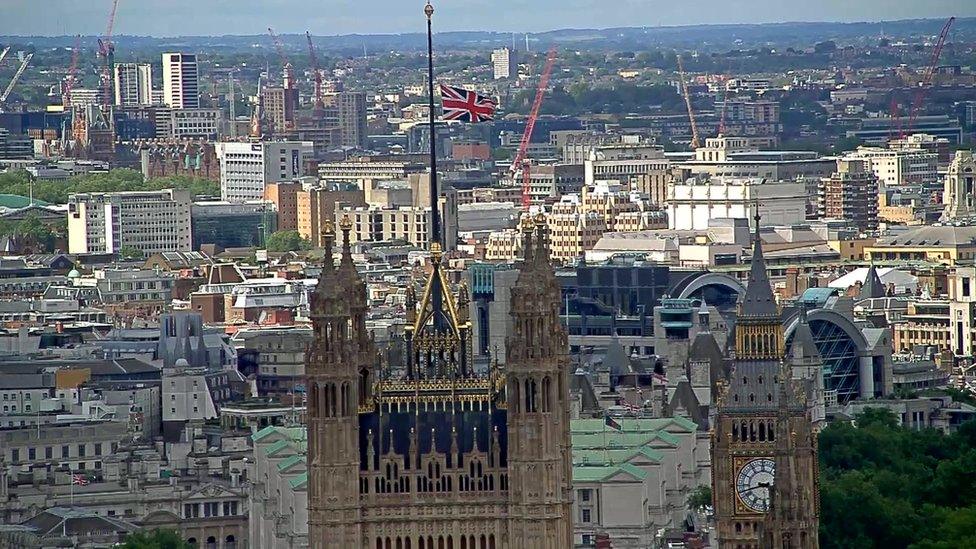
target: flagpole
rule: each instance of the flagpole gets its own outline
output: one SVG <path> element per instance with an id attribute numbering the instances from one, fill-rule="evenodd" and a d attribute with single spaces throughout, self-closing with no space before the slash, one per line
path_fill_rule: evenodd
<path id="1" fill-rule="evenodd" d="M 439 213 L 439 198 L 437 178 L 436 135 L 434 96 L 434 82 L 432 36 L 432 17 L 434 9 L 428 0 L 424 10 L 427 20 L 428 71 L 428 77 L 430 148 L 430 177 L 429 186 L 431 209 L 431 233 L 428 240 L 432 243 L 437 242 L 443 245 L 441 241 Z"/>

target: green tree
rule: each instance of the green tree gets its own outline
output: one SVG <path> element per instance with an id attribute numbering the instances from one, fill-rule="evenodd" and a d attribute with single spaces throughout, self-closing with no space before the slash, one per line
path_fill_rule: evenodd
<path id="1" fill-rule="evenodd" d="M 707 485 L 700 485 L 688 496 L 687 503 L 687 507 L 692 510 L 700 511 L 713 504 L 712 488 Z"/>
<path id="2" fill-rule="evenodd" d="M 302 237 L 296 230 L 289 230 L 285 231 L 278 231 L 274 233 L 267 239 L 266 246 L 267 250 L 273 252 L 285 252 L 292 251 L 307 250 L 311 248 L 310 242 Z"/>
<path id="3" fill-rule="evenodd" d="M 119 254 L 122 258 L 127 259 L 136 259 L 136 260 L 145 258 L 145 252 L 142 250 L 133 246 L 127 245 L 121 247 Z"/>
<path id="4" fill-rule="evenodd" d="M 172 530 L 157 530 L 147 531 L 137 531 L 127 536 L 122 546 L 123 549 L 190 549 L 190 545 L 183 541 L 177 532 Z"/>

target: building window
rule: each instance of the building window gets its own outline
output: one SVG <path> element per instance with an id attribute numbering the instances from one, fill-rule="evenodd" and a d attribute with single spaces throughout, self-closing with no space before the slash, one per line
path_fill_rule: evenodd
<path id="1" fill-rule="evenodd" d="M 32 447 L 28 449 L 28 461 L 32 461 L 36 460 L 36 449 Z"/>
<path id="2" fill-rule="evenodd" d="M 79 444 L 78 447 L 78 456 L 81 457 L 85 457 L 86 455 L 86 445 L 84 444 Z"/>
<path id="3" fill-rule="evenodd" d="M 969 297 L 971 292 L 970 285 L 970 278 L 964 277 L 962 280 L 962 297 Z"/>
<path id="4" fill-rule="evenodd" d="M 94 448 L 94 456 L 98 456 L 102 455 L 102 444 L 100 443 L 95 443 Z"/>
<path id="5" fill-rule="evenodd" d="M 45 459 L 49 459 L 48 460 L 52 459 L 53 455 L 53 448 L 49 446 L 48 446 L 46 447 L 45 448 Z"/>
<path id="6" fill-rule="evenodd" d="M 18 463 L 20 460 L 20 450 L 16 448 L 14 448 L 11 452 L 11 461 L 14 463 Z"/>
<path id="7" fill-rule="evenodd" d="M 590 523 L 591 521 L 591 510 L 589 509 L 582 509 L 581 512 L 581 522 L 584 523 Z"/>

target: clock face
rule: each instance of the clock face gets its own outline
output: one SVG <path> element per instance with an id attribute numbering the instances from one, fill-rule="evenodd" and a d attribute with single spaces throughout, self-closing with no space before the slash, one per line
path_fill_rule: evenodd
<path id="1" fill-rule="evenodd" d="M 772 459 L 760 458 L 751 460 L 743 465 L 736 478 L 736 491 L 743 504 L 753 511 L 763 513 L 769 509 L 770 497 L 774 479 L 775 463 Z"/>

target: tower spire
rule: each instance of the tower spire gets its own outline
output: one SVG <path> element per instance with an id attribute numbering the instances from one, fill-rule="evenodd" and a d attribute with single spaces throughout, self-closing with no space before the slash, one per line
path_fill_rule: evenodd
<path id="1" fill-rule="evenodd" d="M 744 297 L 740 304 L 739 317 L 775 317 L 779 315 L 767 273 L 760 235 L 760 227 L 761 215 L 759 211 L 759 204 L 756 200 L 755 207 L 755 230 L 749 280 Z"/>

